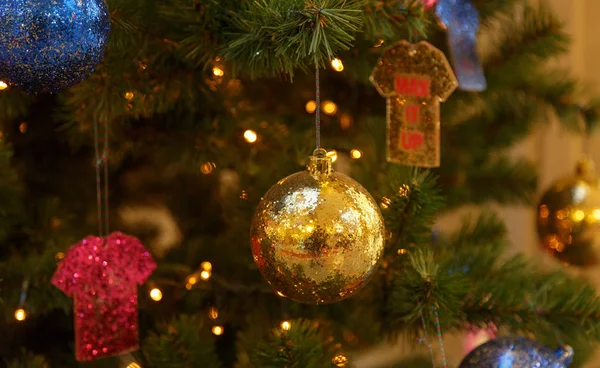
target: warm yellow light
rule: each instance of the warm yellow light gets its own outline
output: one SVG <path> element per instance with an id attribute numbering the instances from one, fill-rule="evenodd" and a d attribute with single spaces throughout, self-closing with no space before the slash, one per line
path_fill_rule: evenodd
<path id="1" fill-rule="evenodd" d="M 391 199 L 387 197 L 383 197 L 380 204 L 381 208 L 386 209 L 392 204 L 392 203 Z"/>
<path id="2" fill-rule="evenodd" d="M 576 210 L 573 214 L 573 220 L 577 222 L 579 222 L 583 220 L 585 216 L 585 215 L 584 211 L 580 210 Z"/>
<path id="3" fill-rule="evenodd" d="M 213 307 L 212 306 L 209 310 L 208 315 L 210 319 L 217 319 L 219 315 L 218 312 L 217 308 Z"/>
<path id="4" fill-rule="evenodd" d="M 308 113 L 314 113 L 316 110 L 317 104 L 316 106 L 316 101 L 312 100 L 311 100 L 306 103 L 305 108 Z"/>
<path id="5" fill-rule="evenodd" d="M 5 82 L 1 81 L 0 82 L 0 90 L 4 90 L 8 88 L 8 86 Z"/>
<path id="6" fill-rule="evenodd" d="M 161 290 L 157 288 L 152 288 L 149 294 L 152 300 L 156 301 L 160 301 L 162 298 L 162 294 Z"/>
<path id="7" fill-rule="evenodd" d="M 340 58 L 335 58 L 331 61 L 331 65 L 334 70 L 338 72 L 340 72 L 344 70 L 344 66 Z"/>
<path id="8" fill-rule="evenodd" d="M 331 158 L 332 162 L 336 162 L 338 157 L 337 154 L 338 153 L 334 150 L 327 152 L 327 156 Z"/>
<path id="9" fill-rule="evenodd" d="M 539 210 L 540 216 L 543 220 L 544 219 L 548 218 L 549 214 L 549 210 L 547 206 L 545 205 L 541 205 L 540 208 L 540 212 Z"/>
<path id="10" fill-rule="evenodd" d="M 408 251 L 405 249 L 400 249 L 397 251 L 398 255 L 403 255 L 407 253 Z"/>
<path id="11" fill-rule="evenodd" d="M 592 213 L 592 215 L 596 221 L 600 221 L 600 209 L 594 209 Z"/>
<path id="12" fill-rule="evenodd" d="M 291 328 L 291 323 L 288 321 L 283 321 L 281 324 L 281 328 L 286 331 L 289 331 Z"/>
<path id="13" fill-rule="evenodd" d="M 196 284 L 197 282 L 197 278 L 194 276 L 189 276 L 187 280 L 187 284 L 188 283 L 192 285 Z"/>
<path id="14" fill-rule="evenodd" d="M 244 133 L 244 137 L 247 142 L 252 143 L 256 142 L 257 138 L 257 133 L 252 130 L 246 130 Z"/>
<path id="15" fill-rule="evenodd" d="M 201 279 L 205 281 L 209 279 L 210 279 L 211 275 L 211 273 L 210 272 L 205 270 L 206 271 L 202 271 L 200 274 Z"/>
<path id="16" fill-rule="evenodd" d="M 248 195 L 246 190 L 242 190 L 239 198 L 245 200 L 249 199 L 248 198 Z"/>
<path id="17" fill-rule="evenodd" d="M 334 115 L 337 111 L 337 106 L 334 102 L 327 100 L 326 102 L 325 100 L 322 106 L 323 112 L 328 115 Z"/>
<path id="18" fill-rule="evenodd" d="M 134 97 L 134 93 L 132 92 L 126 92 L 124 96 L 126 100 L 131 101 Z"/>
<path id="19" fill-rule="evenodd" d="M 133 362 L 129 364 L 128 363 L 127 368 L 143 368 L 140 365 L 135 362 Z"/>
<path id="20" fill-rule="evenodd" d="M 203 270 L 208 271 L 210 272 L 212 269 L 212 264 L 210 262 L 206 261 L 203 261 L 200 266 Z"/>
<path id="21" fill-rule="evenodd" d="M 27 315 L 24 309 L 20 308 L 15 311 L 14 316 L 17 321 L 23 321 L 25 320 Z"/>
<path id="22" fill-rule="evenodd" d="M 213 74 L 218 77 L 222 77 L 224 75 L 224 71 L 220 68 L 218 67 L 214 67 L 213 70 Z"/>
<path id="23" fill-rule="evenodd" d="M 20 132 L 24 134 L 27 132 L 28 125 L 27 122 L 22 122 L 19 127 Z"/>
<path id="24" fill-rule="evenodd" d="M 377 48 L 383 45 L 384 41 L 383 39 L 379 39 L 374 45 L 375 48 Z"/>
<path id="25" fill-rule="evenodd" d="M 352 149 L 350 153 L 351 157 L 354 159 L 360 159 L 362 157 L 362 153 L 361 151 L 356 149 Z"/>
<path id="26" fill-rule="evenodd" d="M 219 336 L 223 334 L 224 330 L 225 329 L 221 326 L 216 325 L 218 326 L 212 326 L 212 333 L 217 336 Z"/>
<path id="27" fill-rule="evenodd" d="M 345 113 L 341 114 L 339 122 L 342 129 L 347 129 L 351 126 L 352 122 L 352 118 L 349 114 Z"/>
<path id="28" fill-rule="evenodd" d="M 212 162 L 205 162 L 201 167 L 201 173 L 206 175 L 212 173 L 215 168 L 216 168 L 216 164 Z"/>
<path id="29" fill-rule="evenodd" d="M 193 285 L 189 283 L 186 283 L 185 287 L 187 290 L 191 290 L 193 287 Z"/>
<path id="30" fill-rule="evenodd" d="M 279 291 L 276 291 L 276 294 L 281 297 L 285 297 L 285 295 Z"/>
<path id="31" fill-rule="evenodd" d="M 336 366 L 341 368 L 346 367 L 348 363 L 348 359 L 345 355 L 340 353 L 341 354 L 337 354 L 332 360 L 332 364 Z"/>
<path id="32" fill-rule="evenodd" d="M 66 255 L 62 252 L 58 252 L 55 256 L 55 260 L 58 261 L 62 260 L 65 256 Z"/>

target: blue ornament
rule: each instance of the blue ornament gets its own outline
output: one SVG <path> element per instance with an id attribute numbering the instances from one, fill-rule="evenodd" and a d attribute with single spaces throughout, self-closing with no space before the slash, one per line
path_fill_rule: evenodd
<path id="1" fill-rule="evenodd" d="M 108 8 L 104 0 L 0 0 L 0 79 L 9 85 L 17 86 L 29 93 L 51 93 L 74 86 L 91 74 L 96 66 L 103 58 L 108 40 L 110 25 Z"/>
<path id="2" fill-rule="evenodd" d="M 566 368 L 571 364 L 573 357 L 573 349 L 569 346 L 563 346 L 554 351 L 550 349 L 538 342 L 523 337 L 515 336 L 502 336 L 484 343 L 470 352 L 458 368 L 527 368 L 531 367 L 542 368 Z"/>
<path id="3" fill-rule="evenodd" d="M 477 10 L 469 0 L 438 0 L 435 12 L 439 20 L 447 30 L 450 48 L 456 76 L 458 80 L 460 89 L 470 91 L 481 91 L 485 90 L 487 86 L 485 77 L 481 63 L 477 54 L 477 32 L 479 28 L 479 15 Z"/>

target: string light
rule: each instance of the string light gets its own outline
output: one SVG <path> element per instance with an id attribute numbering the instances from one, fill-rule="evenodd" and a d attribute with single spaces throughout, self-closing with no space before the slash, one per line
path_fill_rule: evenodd
<path id="1" fill-rule="evenodd" d="M 306 111 L 311 114 L 315 112 L 316 110 L 316 102 L 317 101 L 311 100 L 307 102 L 305 106 Z"/>
<path id="2" fill-rule="evenodd" d="M 352 120 L 351 116 L 349 114 L 345 113 L 343 113 L 340 117 L 339 124 L 340 122 L 340 127 L 343 129 L 347 129 L 351 126 Z"/>
<path id="3" fill-rule="evenodd" d="M 224 75 L 224 71 L 220 68 L 218 67 L 214 67 L 213 70 L 212 69 L 214 75 L 218 77 L 222 77 Z"/>
<path id="4" fill-rule="evenodd" d="M 257 133 L 252 130 L 246 130 L 244 133 L 244 137 L 247 142 L 252 143 L 256 142 L 257 138 Z"/>
<path id="5" fill-rule="evenodd" d="M 212 327 L 212 333 L 217 336 L 219 336 L 223 334 L 224 330 L 225 329 L 221 326 L 217 325 Z"/>
<path id="6" fill-rule="evenodd" d="M 19 126 L 19 131 L 23 134 L 25 134 L 27 132 L 28 126 L 27 122 L 22 122 Z"/>
<path id="7" fill-rule="evenodd" d="M 286 331 L 289 331 L 291 328 L 291 323 L 288 321 L 283 321 L 281 324 L 281 328 Z"/>
<path id="8" fill-rule="evenodd" d="M 246 190 L 242 190 L 242 191 L 239 198 L 245 200 L 249 199 L 248 198 L 248 195 Z"/>
<path id="9" fill-rule="evenodd" d="M 130 101 L 133 100 L 134 96 L 134 93 L 129 91 L 130 92 L 126 92 L 124 96 L 126 100 Z"/>
<path id="10" fill-rule="evenodd" d="M 133 362 L 129 364 L 128 363 L 127 368 L 143 368 L 140 365 L 135 362 Z"/>
<path id="11" fill-rule="evenodd" d="M 354 159 L 360 159 L 362 156 L 362 152 L 360 150 L 356 149 L 352 149 L 350 152 L 351 157 Z"/>
<path id="12" fill-rule="evenodd" d="M 339 353 L 340 354 L 335 355 L 332 360 L 332 364 L 338 367 L 342 368 L 347 366 L 348 362 L 348 358 L 343 354 Z"/>
<path id="13" fill-rule="evenodd" d="M 397 251 L 398 255 L 403 255 L 407 253 L 408 251 L 406 249 L 402 248 L 403 249 L 400 249 Z"/>
<path id="14" fill-rule="evenodd" d="M 61 252 L 57 252 L 59 253 L 56 253 L 55 258 L 56 261 L 60 261 L 61 260 L 65 257 L 65 253 Z"/>
<path id="15" fill-rule="evenodd" d="M 336 104 L 333 102 L 329 100 L 327 100 L 323 102 L 322 109 L 325 114 L 330 115 L 334 115 L 337 111 L 338 108 Z"/>
<path id="16" fill-rule="evenodd" d="M 218 312 L 217 308 L 213 307 L 210 307 L 208 314 L 208 317 L 211 319 L 217 319 L 219 315 Z"/>
<path id="17" fill-rule="evenodd" d="M 216 167 L 216 164 L 213 162 L 205 162 L 201 167 L 201 173 L 207 175 L 213 172 L 213 171 Z"/>
<path id="18" fill-rule="evenodd" d="M 384 41 L 383 39 L 379 39 L 374 45 L 375 48 L 377 48 L 383 45 Z"/>
<path id="19" fill-rule="evenodd" d="M 201 268 L 206 271 L 212 271 L 212 264 L 210 262 L 206 261 L 205 261 L 200 264 Z"/>
<path id="20" fill-rule="evenodd" d="M 149 294 L 152 300 L 157 301 L 157 302 L 161 300 L 163 295 L 161 290 L 155 287 L 153 288 L 152 288 Z"/>
<path id="21" fill-rule="evenodd" d="M 327 152 L 327 157 L 330 157 L 332 161 L 332 162 L 336 162 L 338 157 L 337 154 L 338 153 L 334 150 Z"/>
<path id="22" fill-rule="evenodd" d="M 25 320 L 27 316 L 27 314 L 25 310 L 21 308 L 20 308 L 15 311 L 14 316 L 15 319 L 20 322 Z"/>
<path id="23" fill-rule="evenodd" d="M 200 275 L 201 279 L 205 281 L 209 280 L 211 276 L 211 272 L 205 270 L 200 273 Z"/>
<path id="24" fill-rule="evenodd" d="M 380 204 L 381 208 L 386 209 L 392 204 L 392 203 L 391 199 L 387 197 L 383 197 Z"/>
<path id="25" fill-rule="evenodd" d="M 344 70 L 344 66 L 340 58 L 335 58 L 331 61 L 331 65 L 334 70 L 338 72 L 340 72 Z"/>
<path id="26" fill-rule="evenodd" d="M 4 90 L 8 88 L 8 86 L 5 82 L 1 81 L 0 82 L 0 90 Z"/>

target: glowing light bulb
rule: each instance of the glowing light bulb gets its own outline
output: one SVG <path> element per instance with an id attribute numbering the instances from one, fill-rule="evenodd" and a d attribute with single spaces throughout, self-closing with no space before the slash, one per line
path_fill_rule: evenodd
<path id="1" fill-rule="evenodd" d="M 403 255 L 407 253 L 408 252 L 407 250 L 402 248 L 403 249 L 400 249 L 397 251 L 398 255 Z"/>
<path id="2" fill-rule="evenodd" d="M 214 75 L 218 77 L 222 77 L 224 75 L 224 71 L 220 68 L 218 67 L 214 67 L 213 70 L 212 69 Z"/>
<path id="3" fill-rule="evenodd" d="M 201 173 L 206 175 L 212 173 L 215 168 L 216 168 L 216 164 L 212 162 L 205 162 L 201 167 Z"/>
<path id="4" fill-rule="evenodd" d="M 289 331 L 291 328 L 291 323 L 288 321 L 283 321 L 281 324 L 281 328 L 286 331 Z"/>
<path id="5" fill-rule="evenodd" d="M 281 297 L 285 297 L 285 295 L 279 291 L 276 291 L 276 294 Z"/>
<path id="6" fill-rule="evenodd" d="M 27 122 L 22 122 L 19 126 L 19 131 L 23 134 L 25 134 L 27 132 L 28 126 Z"/>
<path id="7" fill-rule="evenodd" d="M 58 252 L 55 256 L 55 260 L 58 261 L 62 260 L 65 256 L 66 255 L 62 252 Z"/>
<path id="8" fill-rule="evenodd" d="M 337 111 L 338 107 L 337 106 L 334 102 L 327 100 L 328 101 L 324 101 L 322 107 L 324 113 L 328 115 L 334 115 Z"/>
<path id="9" fill-rule="evenodd" d="M 307 112 L 312 114 L 313 113 L 316 111 L 316 101 L 312 100 L 311 100 L 306 103 L 305 108 Z"/>
<path id="10" fill-rule="evenodd" d="M 338 72 L 340 72 L 344 70 L 344 66 L 340 58 L 335 58 L 331 61 L 331 65 L 334 70 Z"/>
<path id="11" fill-rule="evenodd" d="M 209 280 L 211 276 L 211 273 L 208 271 L 205 270 L 200 273 L 200 275 L 201 279 L 205 281 Z"/>
<path id="12" fill-rule="evenodd" d="M 197 280 L 196 276 L 189 276 L 187 280 L 187 284 L 188 283 L 192 285 L 196 284 L 198 280 Z"/>
<path id="13" fill-rule="evenodd" d="M 337 154 L 338 153 L 334 150 L 327 152 L 327 156 L 331 158 L 332 162 L 336 162 L 338 157 Z"/>
<path id="14" fill-rule="evenodd" d="M 338 367 L 343 368 L 341 367 L 346 367 L 348 363 L 348 359 L 345 355 L 340 353 L 335 356 L 334 357 L 332 360 L 332 364 Z"/>
<path id="15" fill-rule="evenodd" d="M 217 325 L 212 327 L 212 333 L 217 336 L 219 336 L 223 334 L 224 330 L 225 329 L 221 326 Z"/>
<path id="16" fill-rule="evenodd" d="M 21 308 L 20 308 L 15 311 L 14 316 L 17 321 L 23 321 L 25 320 L 27 315 L 25 310 Z"/>
<path id="17" fill-rule="evenodd" d="M 140 365 L 135 362 L 133 362 L 129 364 L 128 363 L 127 368 L 143 368 Z"/>
<path id="18" fill-rule="evenodd" d="M 212 269 L 212 264 L 209 262 L 207 261 L 205 261 L 200 264 L 202 265 L 200 265 L 203 270 L 208 271 L 210 272 Z"/>
<path id="19" fill-rule="evenodd" d="M 386 209 L 392 204 L 392 203 L 391 199 L 387 197 L 383 197 L 380 204 L 381 208 Z"/>
<path id="20" fill-rule="evenodd" d="M 213 307 L 212 306 L 209 310 L 208 315 L 210 319 L 217 319 L 219 315 L 218 312 L 217 308 Z"/>
<path id="21" fill-rule="evenodd" d="M 252 143 L 256 142 L 257 138 L 257 133 L 252 130 L 246 130 L 244 133 L 244 137 L 247 142 Z"/>
<path id="22" fill-rule="evenodd" d="M 360 159 L 362 157 L 362 153 L 361 151 L 356 149 L 352 149 L 350 153 L 351 157 L 354 159 Z"/>
<path id="23" fill-rule="evenodd" d="M 351 126 L 352 122 L 352 118 L 349 114 L 343 113 L 340 117 L 339 124 L 340 122 L 340 127 L 343 129 L 347 129 Z"/>
<path id="24" fill-rule="evenodd" d="M 126 100 L 130 101 L 133 100 L 134 97 L 134 93 L 132 92 L 126 92 L 124 96 Z"/>
<path id="25" fill-rule="evenodd" d="M 162 298 L 162 294 L 161 290 L 157 288 L 152 288 L 149 294 L 152 300 L 159 302 Z"/>
<path id="26" fill-rule="evenodd" d="M 573 214 L 573 220 L 577 222 L 579 222 L 583 220 L 585 216 L 585 215 L 584 211 L 580 210 L 576 210 Z"/>
<path id="27" fill-rule="evenodd" d="M 8 86 L 5 82 L 1 81 L 0 82 L 0 90 L 4 90 L 8 88 Z"/>

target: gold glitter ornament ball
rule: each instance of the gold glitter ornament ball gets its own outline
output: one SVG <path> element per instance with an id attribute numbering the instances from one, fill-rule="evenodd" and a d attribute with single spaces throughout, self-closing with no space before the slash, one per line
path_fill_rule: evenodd
<path id="1" fill-rule="evenodd" d="M 582 161 L 578 164 L 575 176 L 556 181 L 547 192 L 543 194 L 537 209 L 537 228 L 541 244 L 551 255 L 563 263 L 575 266 L 586 267 L 596 265 L 600 260 L 600 189 L 598 181 L 594 173 L 594 164 L 590 161 Z"/>
<path id="2" fill-rule="evenodd" d="M 315 304 L 332 303 L 345 299 L 360 290 L 369 280 L 376 270 L 384 249 L 384 221 L 378 206 L 369 193 L 358 183 L 344 174 L 333 172 L 331 168 L 331 158 L 327 157 L 325 150 L 319 149 L 310 157 L 307 171 L 299 172 L 282 179 L 269 190 L 259 204 L 254 215 L 251 228 L 252 250 L 255 262 L 264 277 L 280 295 L 299 302 Z"/>

